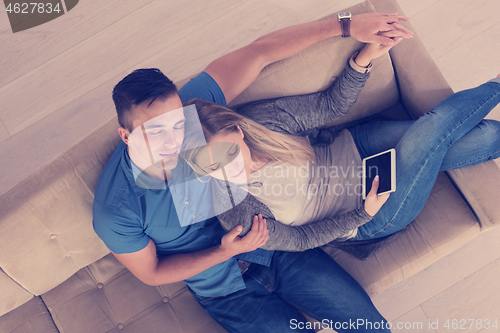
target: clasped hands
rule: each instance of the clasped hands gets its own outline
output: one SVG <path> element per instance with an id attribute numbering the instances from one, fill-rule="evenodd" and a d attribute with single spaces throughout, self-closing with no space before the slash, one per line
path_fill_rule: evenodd
<path id="1" fill-rule="evenodd" d="M 364 43 L 376 43 L 388 46 L 393 46 L 400 40 L 403 38 L 413 38 L 413 33 L 399 23 L 402 21 L 408 21 L 409 17 L 398 16 L 398 13 L 389 14 L 381 13 L 362 13 L 364 14 L 353 15 L 351 21 L 351 36 L 357 40 Z"/>
<path id="2" fill-rule="evenodd" d="M 360 51 L 355 60 L 358 65 L 362 67 L 367 67 L 373 59 L 377 58 L 399 43 L 404 38 L 408 39 L 413 37 L 413 33 L 399 23 L 402 21 L 408 21 L 409 17 L 398 16 L 398 13 L 391 14 L 377 13 L 363 13 L 365 14 L 354 15 L 351 20 L 351 36 L 361 42 L 367 43 L 364 48 Z"/>

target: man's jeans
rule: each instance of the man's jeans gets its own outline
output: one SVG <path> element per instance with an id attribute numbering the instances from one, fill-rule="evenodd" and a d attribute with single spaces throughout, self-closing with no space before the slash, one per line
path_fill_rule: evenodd
<path id="1" fill-rule="evenodd" d="M 386 328 L 386 322 L 373 305 L 369 297 L 359 284 L 323 250 L 318 248 L 302 252 L 275 252 L 270 267 L 252 264 L 243 276 L 246 285 L 245 289 L 223 297 L 201 297 L 191 291 L 197 300 L 218 323 L 231 333 L 256 333 L 315 332 L 311 329 L 307 329 L 307 321 L 297 309 L 322 322 L 321 328 L 331 327 L 338 332 L 391 332 Z"/>
<path id="2" fill-rule="evenodd" d="M 500 121 L 482 120 L 500 101 L 500 78 L 496 78 L 478 87 L 453 94 L 415 121 L 388 121 L 366 123 L 349 129 L 362 158 L 393 148 L 396 150 L 396 189 L 371 221 L 358 228 L 358 234 L 353 240 L 384 237 L 402 229 L 416 217 L 425 204 L 437 177 L 439 171 L 462 168 L 500 157 Z"/>

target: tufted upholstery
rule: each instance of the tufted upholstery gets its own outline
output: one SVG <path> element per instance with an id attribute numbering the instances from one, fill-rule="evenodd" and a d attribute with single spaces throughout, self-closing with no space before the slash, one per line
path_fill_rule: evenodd
<path id="1" fill-rule="evenodd" d="M 79 271 L 57 287 L 42 295 L 43 299 L 61 332 L 81 333 L 96 332 L 112 332 L 117 330 L 123 332 L 224 332 L 196 302 L 182 282 L 154 287 L 143 284 L 136 278 L 110 254 Z"/>
<path id="2" fill-rule="evenodd" d="M 22 306 L 13 310 L 1 317 L 0 324 L 0 332 L 25 333 L 35 333 L 39 332 L 48 333 L 57 333 L 59 332 L 52 318 L 41 297 L 32 297 L 29 301 Z"/>
<path id="3" fill-rule="evenodd" d="M 100 173 L 118 143 L 117 120 L 113 119 L 0 197 L 0 332 L 93 332 L 176 332 L 225 332 L 195 301 L 182 282 L 156 287 L 144 285 L 110 255 L 108 250 L 92 230 L 91 210 L 93 195 Z M 495 187 L 484 183 L 483 174 L 500 179 L 500 169 L 492 162 L 451 174 L 456 185 L 451 182 L 448 174 L 441 172 L 424 209 L 406 232 L 368 261 L 360 261 L 337 249 L 325 248 L 370 294 L 374 295 L 426 267 L 476 236 L 479 232 L 500 223 L 499 213 L 492 210 Z M 416 118 L 452 92 L 451 91 L 417 37 L 391 49 L 391 55 L 376 60 L 371 77 L 349 115 L 337 121 L 343 122 L 364 117 L 381 111 L 385 115 L 399 119 Z M 362 45 L 354 40 L 337 38 L 318 43 L 296 56 L 268 66 L 248 89 L 234 101 L 233 105 L 257 99 L 312 92 L 323 89 L 340 73 L 350 55 Z M 393 0 L 373 0 L 375 8 L 368 1 L 350 8 L 351 13 L 374 11 L 403 13 Z"/>

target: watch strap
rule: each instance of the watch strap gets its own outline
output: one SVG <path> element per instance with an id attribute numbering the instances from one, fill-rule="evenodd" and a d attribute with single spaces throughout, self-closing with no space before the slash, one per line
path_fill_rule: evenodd
<path id="1" fill-rule="evenodd" d="M 355 61 L 356 57 L 357 56 L 359 52 L 355 52 L 351 57 L 349 61 L 350 66 L 355 70 L 360 73 L 364 73 L 365 74 L 370 72 L 373 66 L 373 62 L 369 62 L 371 63 L 366 67 L 359 66 Z"/>
<path id="2" fill-rule="evenodd" d="M 350 23 L 351 19 L 349 18 L 341 18 L 339 21 L 341 25 L 342 35 L 342 37 L 350 37 Z"/>

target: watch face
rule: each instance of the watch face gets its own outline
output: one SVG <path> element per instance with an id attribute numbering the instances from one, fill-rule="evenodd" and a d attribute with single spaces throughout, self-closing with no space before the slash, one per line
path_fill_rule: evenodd
<path id="1" fill-rule="evenodd" d="M 349 12 L 340 12 L 338 15 L 338 19 L 348 18 L 349 20 L 351 17 L 351 13 Z"/>

